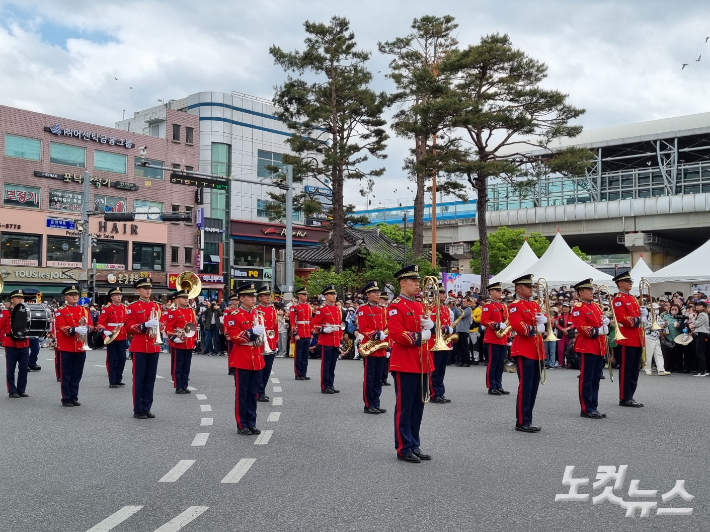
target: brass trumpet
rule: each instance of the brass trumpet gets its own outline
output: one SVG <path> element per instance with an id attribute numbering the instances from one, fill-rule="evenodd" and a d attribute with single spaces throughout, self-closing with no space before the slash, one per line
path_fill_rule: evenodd
<path id="1" fill-rule="evenodd" d="M 149 336 L 150 337 L 155 339 L 152 345 L 156 346 L 164 344 L 160 332 L 160 323 L 155 327 L 150 329 Z M 150 316 L 151 321 L 154 319 L 159 321 L 160 317 L 158 311 L 152 310 Z"/>
<path id="2" fill-rule="evenodd" d="M 85 351 L 92 351 L 88 344 L 87 340 L 88 334 L 83 335 L 77 335 L 79 339 L 82 343 L 80 350 Z M 88 326 L 88 321 L 86 317 L 81 317 L 78 324 L 80 326 Z"/>

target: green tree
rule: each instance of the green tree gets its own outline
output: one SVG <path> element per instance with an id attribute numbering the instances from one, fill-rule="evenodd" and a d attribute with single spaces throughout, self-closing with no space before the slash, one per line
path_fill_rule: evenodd
<path id="1" fill-rule="evenodd" d="M 301 277 L 300 279 L 308 289 L 309 296 L 315 296 L 320 295 L 323 289 L 327 286 L 332 284 L 337 287 L 338 293 L 341 297 L 347 292 L 352 291 L 358 292 L 362 284 L 362 276 L 360 272 L 353 268 L 346 269 L 338 273 L 331 268 L 319 268 L 314 271 L 306 278 Z"/>
<path id="2" fill-rule="evenodd" d="M 575 246 L 571 248 L 574 253 L 583 260 L 588 262 L 590 260 L 587 254 L 580 250 L 579 246 Z"/>
<path id="3" fill-rule="evenodd" d="M 398 293 L 399 286 L 394 275 L 402 266 L 391 254 L 383 253 L 369 253 L 365 258 L 365 265 L 362 271 L 363 282 L 378 281 L 382 287 L 388 284 L 393 287 L 395 293 Z M 411 263 L 418 264 L 421 277 L 430 276 L 436 276 L 441 272 L 439 267 L 432 267 L 431 262 L 427 257 L 415 258 Z"/>
<path id="4" fill-rule="evenodd" d="M 563 137 L 575 137 L 581 133 L 583 127 L 569 124 L 586 111 L 569 104 L 564 93 L 541 86 L 547 75 L 547 65 L 514 48 L 508 35 L 493 34 L 483 37 L 478 44 L 449 54 L 442 65 L 442 71 L 451 76 L 458 99 L 458 105 L 453 116 L 452 124 L 472 147 L 468 158 L 457 167 L 477 194 L 477 220 L 480 242 L 480 273 L 485 280 L 492 270 L 486 216 L 488 204 L 488 183 L 493 178 L 524 186 L 549 173 L 555 173 L 567 176 L 583 176 L 592 155 L 588 150 L 572 148 L 556 152 L 549 148 L 551 141 Z"/>
<path id="5" fill-rule="evenodd" d="M 371 56 L 369 52 L 358 50 L 355 38 L 347 18 L 333 16 L 328 24 L 305 21 L 304 26 L 306 34 L 304 51 L 285 52 L 278 46 L 271 46 L 270 52 L 276 63 L 288 73 L 286 81 L 276 88 L 274 102 L 279 109 L 277 116 L 287 124 L 293 135 L 286 141 L 298 158 L 295 171 L 299 178 L 310 176 L 327 185 L 332 191 L 332 235 L 334 246 L 334 271 L 343 271 L 343 251 L 346 216 L 344 201 L 344 184 L 347 179 L 365 180 L 365 189 L 370 189 L 373 183 L 372 179 L 382 175 L 384 168 L 364 168 L 369 158 L 384 159 L 387 135 L 382 115 L 388 100 L 386 93 L 376 93 L 368 87 L 373 77 L 365 65 Z"/>
<path id="6" fill-rule="evenodd" d="M 380 232 L 391 240 L 399 244 L 405 244 L 405 229 L 395 224 L 380 223 L 373 225 L 367 225 L 362 228 L 365 229 L 370 229 L 379 228 Z M 408 247 L 412 245 L 413 232 L 411 228 L 407 228 L 406 233 L 406 244 Z"/>

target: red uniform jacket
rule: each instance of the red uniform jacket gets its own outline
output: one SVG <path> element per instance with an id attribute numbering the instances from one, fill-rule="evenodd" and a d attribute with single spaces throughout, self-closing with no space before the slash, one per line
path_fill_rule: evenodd
<path id="1" fill-rule="evenodd" d="M 248 310 L 241 306 L 238 311 L 233 313 L 225 319 L 225 332 L 227 336 L 232 342 L 232 347 L 229 354 L 228 365 L 238 369 L 252 370 L 256 371 L 260 370 L 266 365 L 263 357 L 264 345 L 254 345 L 259 337 L 252 332 L 256 315 L 256 309 Z"/>
<path id="2" fill-rule="evenodd" d="M 165 313 L 165 331 L 169 338 L 169 345 L 174 348 L 192 350 L 194 349 L 196 343 L 197 333 L 191 337 L 182 338 L 182 341 L 176 341 L 181 339 L 176 329 L 184 330 L 186 323 L 192 323 L 196 325 L 195 311 L 189 307 L 177 307 Z"/>
<path id="3" fill-rule="evenodd" d="M 268 349 L 264 351 L 269 351 L 273 354 L 277 349 L 278 345 L 279 330 L 278 332 L 277 314 L 276 309 L 271 305 L 266 306 L 258 303 L 256 310 L 264 315 L 264 324 L 266 331 L 266 335 L 268 343 Z"/>
<path id="4" fill-rule="evenodd" d="M 11 331 L 11 310 L 5 310 L 0 313 L 0 336 L 2 339 L 2 345 L 6 347 L 24 348 L 29 346 L 29 339 L 19 341 L 15 341 L 10 335 Z"/>
<path id="5" fill-rule="evenodd" d="M 375 339 L 376 333 L 383 331 L 386 327 L 386 309 L 378 304 L 368 303 L 360 306 L 357 310 L 357 326 L 358 330 L 364 337 L 363 342 Z M 374 352 L 369 356 L 378 357 L 382 357 L 386 356 L 387 347 Z"/>
<path id="6" fill-rule="evenodd" d="M 421 320 L 424 313 L 424 308 L 422 304 L 404 295 L 396 298 L 390 303 L 387 313 L 387 325 L 391 342 L 390 370 L 411 373 L 428 373 L 433 371 L 433 364 L 426 344 L 421 348 Z"/>
<path id="7" fill-rule="evenodd" d="M 606 352 L 606 336 L 602 334 L 601 328 L 603 324 L 603 314 L 600 308 L 596 304 L 589 302 L 580 301 L 575 304 L 572 314 L 572 322 L 577 331 L 574 351 L 581 353 L 588 353 L 601 356 L 605 356 Z"/>
<path id="8" fill-rule="evenodd" d="M 318 340 L 318 345 L 339 347 L 343 334 L 341 327 L 342 323 L 342 312 L 340 308 L 335 305 L 330 305 L 326 304 L 319 308 L 315 313 L 312 323 L 315 332 L 319 333 Z M 321 330 L 329 325 L 333 330 L 331 333 L 325 333 Z"/>
<path id="9" fill-rule="evenodd" d="M 117 326 L 121 326 L 120 332 L 114 341 L 121 341 L 126 339 L 127 335 L 125 323 L 126 317 L 126 307 L 122 304 L 117 304 L 109 303 L 103 307 L 97 323 L 97 329 L 102 335 L 104 330 L 113 332 Z"/>
<path id="10" fill-rule="evenodd" d="M 87 328 L 90 331 L 94 328 L 90 326 L 91 322 L 89 311 L 85 307 L 64 305 L 58 309 L 55 316 L 55 323 L 57 339 L 57 347 L 58 351 L 73 352 L 82 352 L 83 340 L 75 333 L 74 329 L 80 325 L 81 317 L 85 318 Z"/>
<path id="11" fill-rule="evenodd" d="M 293 337 L 297 335 L 301 338 L 310 338 L 312 330 L 311 328 L 312 310 L 308 303 L 299 303 L 290 307 L 290 323 Z"/>
<path id="12" fill-rule="evenodd" d="M 542 335 L 536 332 L 536 315 L 540 313 L 539 307 L 536 301 L 516 299 L 509 307 L 509 322 L 516 334 L 513 340 L 511 351 L 511 356 L 522 356 L 536 360 L 542 360 L 545 355 L 543 340 Z"/>
<path id="13" fill-rule="evenodd" d="M 160 351 L 161 345 L 153 345 L 157 339 L 149 335 L 151 330 L 143 325 L 151 319 L 151 313 L 156 312 L 160 321 L 162 314 L 160 305 L 152 301 L 148 301 L 138 300 L 129 305 L 126 311 L 126 329 L 133 334 L 130 346 L 130 352 L 135 353 L 156 353 Z"/>
<path id="14" fill-rule="evenodd" d="M 615 338 L 615 342 L 619 345 L 633 347 L 641 347 L 645 345 L 645 337 L 640 316 L 640 308 L 637 299 L 628 293 L 618 292 L 613 300 L 613 309 L 619 325 L 619 330 L 626 339 L 622 340 Z"/>
<path id="15" fill-rule="evenodd" d="M 505 323 L 508 319 L 508 312 L 504 304 L 498 301 L 492 301 L 485 305 L 482 310 L 480 323 L 486 328 L 484 339 L 484 343 L 496 345 L 507 345 L 509 335 L 507 333 L 503 338 L 498 338 L 495 334 L 499 327 L 499 323 Z"/>

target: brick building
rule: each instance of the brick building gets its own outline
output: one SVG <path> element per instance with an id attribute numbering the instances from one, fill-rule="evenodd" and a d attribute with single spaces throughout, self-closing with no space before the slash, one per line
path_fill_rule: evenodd
<path id="1" fill-rule="evenodd" d="M 170 140 L 4 106 L 0 106 L 0 185 L 3 191 L 0 206 L 0 270 L 8 293 L 13 287 L 40 288 L 45 298 L 58 297 L 65 286 L 81 278 L 82 253 L 77 242 L 76 221 L 80 220 L 84 170 L 91 175 L 91 200 L 97 212 L 139 212 L 134 222 L 107 222 L 99 215 L 90 217 L 90 232 L 97 237 L 88 261 L 97 260 L 96 286 L 99 294 L 105 294 L 110 284 L 129 285 L 139 276 L 151 276 L 158 294 L 168 293 L 168 273 L 196 269 L 194 265 L 199 233 L 193 222 L 162 222 L 162 212 L 194 212 L 196 188 L 170 182 L 170 172 L 138 166 L 141 147 L 146 147 L 149 162 L 180 171 L 197 168 L 199 159 L 199 122 L 197 116 L 167 109 L 167 117 L 175 133 Z"/>

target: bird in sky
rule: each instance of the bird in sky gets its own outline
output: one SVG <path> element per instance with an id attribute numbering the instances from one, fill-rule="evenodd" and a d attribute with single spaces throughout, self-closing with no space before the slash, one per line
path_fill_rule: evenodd
<path id="1" fill-rule="evenodd" d="M 685 67 L 689 65 L 688 64 L 684 64 L 686 63 L 682 64 L 682 69 L 683 71 Z"/>
<path id="2" fill-rule="evenodd" d="M 696 60 L 696 62 L 699 62 L 701 59 L 701 55 L 699 55 L 699 56 Z"/>
<path id="3" fill-rule="evenodd" d="M 710 38 L 710 37 L 706 37 L 705 42 L 706 44 Z"/>
<path id="4" fill-rule="evenodd" d="M 132 85 L 130 88 L 129 86 L 129 89 L 133 89 Z"/>
<path id="5" fill-rule="evenodd" d="M 117 76 L 116 78 L 115 76 L 115 80 L 118 80 Z"/>

